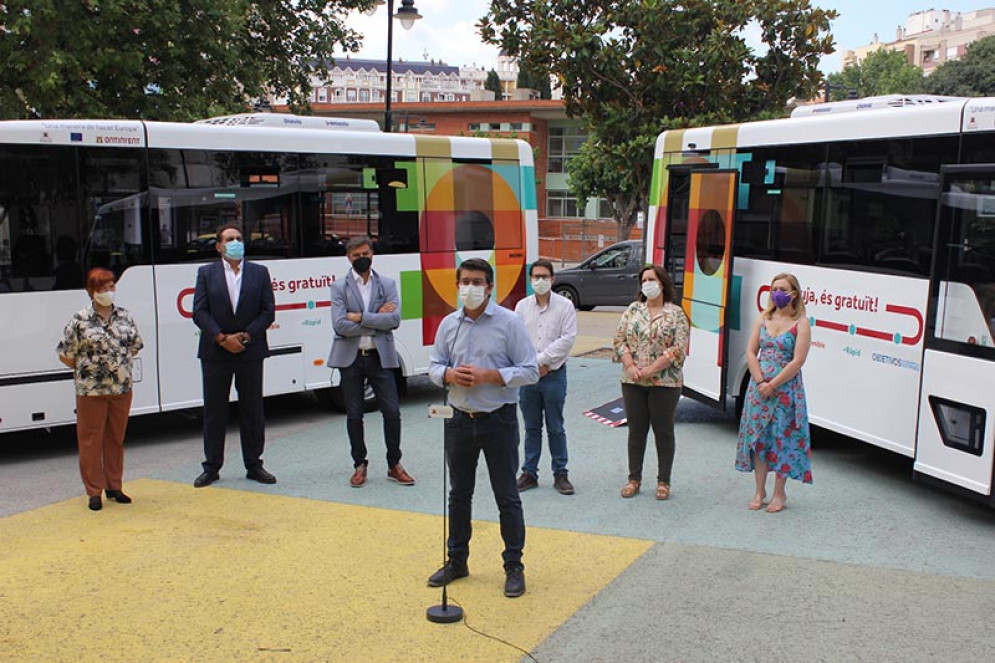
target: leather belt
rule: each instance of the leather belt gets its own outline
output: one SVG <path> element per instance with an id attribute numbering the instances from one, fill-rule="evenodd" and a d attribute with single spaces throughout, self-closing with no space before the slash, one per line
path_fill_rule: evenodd
<path id="1" fill-rule="evenodd" d="M 479 420 L 485 419 L 490 416 L 508 407 L 514 407 L 514 404 L 506 404 L 493 411 L 489 412 L 471 412 L 459 409 L 460 408 L 454 408 L 454 412 L 462 416 L 470 419 Z"/>
<path id="2" fill-rule="evenodd" d="M 369 349 L 365 349 L 359 348 L 359 354 L 364 357 L 374 355 L 378 352 L 376 348 Z"/>

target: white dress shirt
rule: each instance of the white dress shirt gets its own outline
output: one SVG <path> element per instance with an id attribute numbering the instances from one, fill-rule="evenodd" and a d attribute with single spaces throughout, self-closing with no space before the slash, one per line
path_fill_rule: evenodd
<path id="1" fill-rule="evenodd" d="M 362 313 L 368 312 L 372 293 L 373 279 L 371 273 L 364 284 L 363 277 L 353 269 L 350 273 L 354 278 L 362 300 Z M 371 350 L 376 348 L 375 344 L 371 335 L 361 335 L 359 346 L 361 350 Z"/>
<path id="2" fill-rule="evenodd" d="M 228 292 L 233 312 L 237 312 L 238 303 L 239 303 L 243 271 L 243 261 L 238 261 L 239 268 L 237 272 L 235 270 L 227 259 L 223 258 L 222 259 Z"/>
<path id="3" fill-rule="evenodd" d="M 550 291 L 548 304 L 541 308 L 535 295 L 524 298 L 517 303 L 515 311 L 523 320 L 537 352 L 537 362 L 539 366 L 546 366 L 552 371 L 558 370 L 566 363 L 576 339 L 576 312 L 572 303 L 562 296 Z"/>

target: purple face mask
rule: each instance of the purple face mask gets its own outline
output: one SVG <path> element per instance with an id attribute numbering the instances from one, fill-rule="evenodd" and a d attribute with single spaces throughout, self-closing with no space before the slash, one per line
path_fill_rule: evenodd
<path id="1" fill-rule="evenodd" d="M 771 292 L 771 298 L 777 308 L 783 308 L 791 302 L 791 293 L 783 291 L 776 290 Z"/>

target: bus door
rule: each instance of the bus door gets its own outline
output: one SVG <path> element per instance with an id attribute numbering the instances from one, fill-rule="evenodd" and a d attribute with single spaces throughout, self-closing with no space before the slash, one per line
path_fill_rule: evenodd
<path id="1" fill-rule="evenodd" d="M 942 169 L 943 187 L 939 206 L 924 354 L 921 369 L 921 385 L 914 470 L 916 474 L 934 477 L 987 497 L 993 504 L 993 458 L 995 454 L 995 300 L 995 164 L 986 165 L 950 166 Z"/>
<path id="2" fill-rule="evenodd" d="M 691 326 L 688 356 L 684 365 L 685 394 L 721 410 L 725 410 L 728 334 L 727 314 L 731 289 L 733 220 L 738 179 L 738 171 L 713 168 L 671 172 L 677 180 L 687 179 L 687 195 L 670 196 L 665 244 L 668 249 L 668 271 L 675 275 L 675 283 L 681 283 L 681 302 Z M 686 190 L 682 187 L 675 187 L 675 191 Z"/>

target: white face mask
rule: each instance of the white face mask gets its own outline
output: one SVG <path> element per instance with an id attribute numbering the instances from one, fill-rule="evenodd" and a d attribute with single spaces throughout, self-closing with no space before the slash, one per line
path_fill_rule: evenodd
<path id="1" fill-rule="evenodd" d="M 459 285 L 459 298 L 464 307 L 471 310 L 479 308 L 484 302 L 486 298 L 486 286 L 480 285 Z"/>
<path id="2" fill-rule="evenodd" d="M 642 294 L 648 299 L 654 299 L 660 295 L 661 291 L 661 284 L 656 281 L 647 281 L 642 284 L 641 289 Z"/>
<path id="3" fill-rule="evenodd" d="M 540 295 L 545 295 L 550 291 L 552 284 L 550 278 L 533 278 L 531 281 L 533 291 Z"/>
<path id="4" fill-rule="evenodd" d="M 94 293 L 93 298 L 94 302 L 101 306 L 109 306 L 113 304 L 115 297 L 115 291 L 100 292 Z"/>

